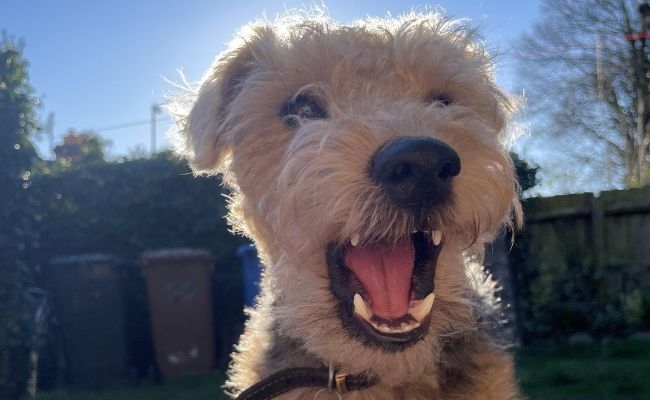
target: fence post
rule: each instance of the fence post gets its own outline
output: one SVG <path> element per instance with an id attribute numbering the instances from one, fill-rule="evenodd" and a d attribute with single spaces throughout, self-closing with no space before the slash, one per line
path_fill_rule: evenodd
<path id="1" fill-rule="evenodd" d="M 605 249 L 604 236 L 605 238 L 604 207 L 602 198 L 592 195 L 590 208 L 591 218 L 591 237 L 593 249 L 594 264 L 593 265 L 595 270 L 599 273 L 604 272 L 605 258 Z"/>
<path id="2" fill-rule="evenodd" d="M 597 302 L 602 305 L 607 301 L 607 296 L 605 284 L 603 280 L 605 276 L 605 235 L 604 206 L 602 198 L 592 194 L 590 207 L 591 227 L 591 240 L 593 263 L 592 267 L 595 274 L 597 285 Z"/>

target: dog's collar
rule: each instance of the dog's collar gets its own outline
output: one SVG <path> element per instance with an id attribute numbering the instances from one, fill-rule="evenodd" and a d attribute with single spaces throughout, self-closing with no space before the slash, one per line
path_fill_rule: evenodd
<path id="1" fill-rule="evenodd" d="M 339 371 L 336 371 L 331 363 L 329 368 L 294 368 L 282 370 L 271 375 L 265 379 L 255 384 L 244 391 L 237 397 L 237 400 L 269 400 L 291 390 L 302 387 L 319 387 L 323 390 L 333 391 L 338 394 L 339 398 L 349 391 L 363 390 L 373 386 L 376 382 L 376 378 L 363 374 L 347 375 Z"/>

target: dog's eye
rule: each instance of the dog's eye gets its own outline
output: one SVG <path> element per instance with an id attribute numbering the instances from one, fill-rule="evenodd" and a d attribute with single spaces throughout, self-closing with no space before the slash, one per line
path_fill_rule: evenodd
<path id="1" fill-rule="evenodd" d="M 306 94 L 299 94 L 288 101 L 284 105 L 280 115 L 286 125 L 290 127 L 296 127 L 308 120 L 323 119 L 329 116 L 325 106 L 320 98 Z"/>
<path id="2" fill-rule="evenodd" d="M 433 92 L 425 96 L 424 101 L 428 104 L 433 104 L 441 106 L 448 106 L 452 104 L 453 102 L 449 95 Z"/>

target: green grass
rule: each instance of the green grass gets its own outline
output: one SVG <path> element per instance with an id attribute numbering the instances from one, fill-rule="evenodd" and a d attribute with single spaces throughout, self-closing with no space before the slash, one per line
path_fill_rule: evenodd
<path id="1" fill-rule="evenodd" d="M 223 400 L 227 399 L 220 387 L 225 379 L 222 373 L 208 376 L 192 376 L 159 384 L 150 383 L 134 386 L 124 386 L 100 390 L 62 389 L 49 392 L 38 392 L 35 399 L 40 400 Z"/>
<path id="2" fill-rule="evenodd" d="M 516 352 L 517 370 L 522 388 L 529 400 L 650 400 L 650 342 L 614 341 L 606 344 L 584 345 L 551 345 L 523 348 Z M 220 388 L 224 378 L 223 373 L 208 376 L 196 376 L 168 382 L 161 385 L 150 383 L 137 386 L 124 386 L 100 391 L 78 390 L 59 390 L 51 392 L 38 392 L 36 400 L 226 400 Z"/>
<path id="3" fill-rule="evenodd" d="M 650 342 L 615 341 L 597 345 L 565 345 L 524 348 L 517 352 L 517 369 L 522 388 L 531 400 L 633 400 L 650 399 Z"/>

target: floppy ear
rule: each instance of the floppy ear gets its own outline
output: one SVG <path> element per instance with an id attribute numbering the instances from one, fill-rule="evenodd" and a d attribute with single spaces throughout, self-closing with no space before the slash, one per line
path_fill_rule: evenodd
<path id="1" fill-rule="evenodd" d="M 211 174 L 222 172 L 231 152 L 233 133 L 228 129 L 227 116 L 230 104 L 236 96 L 252 67 L 253 53 L 250 44 L 245 43 L 218 56 L 201 83 L 199 89 L 189 97 L 180 101 L 186 104 L 171 110 L 177 119 L 176 146 L 175 150 L 187 158 L 191 167 L 195 172 Z M 184 107 L 185 112 L 177 110 Z"/>

